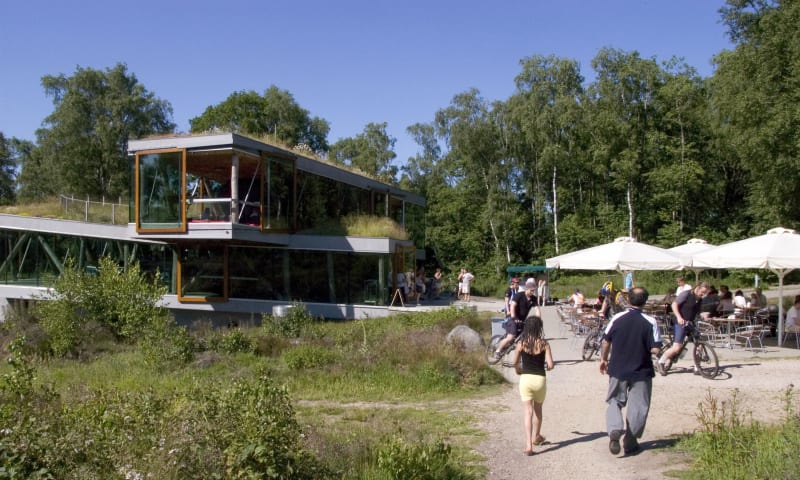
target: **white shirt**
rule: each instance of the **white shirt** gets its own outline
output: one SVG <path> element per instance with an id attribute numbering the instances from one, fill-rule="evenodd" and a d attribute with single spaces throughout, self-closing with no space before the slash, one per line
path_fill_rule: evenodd
<path id="1" fill-rule="evenodd" d="M 692 286 L 690 284 L 686 283 L 682 286 L 678 286 L 676 289 L 675 294 L 676 296 L 680 295 L 683 291 L 690 290 L 692 289 Z"/>
<path id="2" fill-rule="evenodd" d="M 786 321 L 785 325 L 786 327 L 786 331 L 795 331 L 796 329 L 800 329 L 800 310 L 798 310 L 796 306 L 792 306 L 787 312 L 786 317 Z"/>

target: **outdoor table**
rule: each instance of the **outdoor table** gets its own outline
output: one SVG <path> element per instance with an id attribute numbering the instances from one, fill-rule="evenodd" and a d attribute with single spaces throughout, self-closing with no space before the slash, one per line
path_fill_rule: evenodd
<path id="1" fill-rule="evenodd" d="M 731 350 L 734 346 L 733 337 L 735 330 L 735 324 L 744 324 L 749 323 L 749 320 L 745 318 L 733 317 L 734 318 L 724 317 L 712 317 L 707 319 L 707 321 L 715 325 L 720 325 L 724 324 L 726 326 L 726 330 L 725 334 L 727 334 L 728 342 L 725 346 Z"/>

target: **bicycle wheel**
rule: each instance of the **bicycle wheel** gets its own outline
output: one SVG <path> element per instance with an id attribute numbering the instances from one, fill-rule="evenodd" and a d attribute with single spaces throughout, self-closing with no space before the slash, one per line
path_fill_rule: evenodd
<path id="1" fill-rule="evenodd" d="M 594 330 L 587 336 L 583 345 L 582 353 L 582 357 L 584 361 L 588 361 L 595 353 L 599 351 L 600 343 L 602 336 L 602 330 Z"/>
<path id="2" fill-rule="evenodd" d="M 501 342 L 505 335 L 494 335 L 490 340 L 487 346 L 485 356 L 486 356 L 486 360 L 489 365 L 495 365 L 500 361 L 501 357 L 496 357 L 495 352 L 497 345 Z"/>
<path id="3" fill-rule="evenodd" d="M 717 376 L 719 370 L 718 359 L 713 347 L 705 342 L 696 342 L 694 346 L 694 362 L 695 366 L 699 371 L 701 375 L 705 378 L 711 379 Z"/>

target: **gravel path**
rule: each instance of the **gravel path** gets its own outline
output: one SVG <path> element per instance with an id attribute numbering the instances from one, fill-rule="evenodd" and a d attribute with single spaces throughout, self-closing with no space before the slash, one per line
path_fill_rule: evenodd
<path id="1" fill-rule="evenodd" d="M 608 440 L 605 430 L 605 396 L 608 378 L 600 374 L 597 360 L 585 362 L 580 359 L 580 348 L 571 343 L 568 332 L 564 338 L 558 338 L 559 328 L 555 307 L 546 307 L 543 313 L 546 331 L 549 335 L 556 365 L 554 370 L 548 373 L 548 394 L 544 404 L 542 432 L 548 443 L 535 448 L 535 456 L 524 456 L 523 409 L 516 387 L 516 374 L 510 368 L 502 368 L 510 383 L 503 395 L 486 401 L 480 425 L 489 434 L 477 449 L 487 458 L 488 479 L 526 479 L 530 478 L 614 480 L 637 479 L 665 479 L 665 472 L 685 468 L 687 460 L 667 448 L 679 434 L 696 430 L 698 426 L 698 405 L 710 394 L 719 401 L 728 401 L 735 389 L 739 389 L 739 412 L 751 412 L 754 419 L 768 422 L 780 420 L 783 415 L 782 396 L 787 386 L 800 380 L 800 350 L 769 347 L 766 353 L 755 354 L 739 349 L 717 349 L 722 370 L 715 380 L 703 379 L 680 367 L 691 367 L 688 356 L 677 363 L 666 377 L 655 376 L 651 409 L 644 435 L 640 442 L 642 450 L 634 456 L 613 456 L 608 450 Z"/>

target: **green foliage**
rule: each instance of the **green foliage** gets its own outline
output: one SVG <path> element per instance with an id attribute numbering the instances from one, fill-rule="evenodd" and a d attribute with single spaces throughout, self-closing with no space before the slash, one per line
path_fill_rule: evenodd
<path id="1" fill-rule="evenodd" d="M 295 371 L 299 370 L 314 369 L 333 365 L 339 359 L 335 352 L 324 346 L 312 345 L 301 345 L 287 351 L 283 354 L 283 358 L 288 368 Z"/>
<path id="2" fill-rule="evenodd" d="M 328 157 L 332 162 L 354 168 L 365 174 L 391 184 L 395 184 L 398 171 L 397 167 L 392 165 L 392 161 L 396 156 L 393 150 L 396 139 L 386 133 L 387 122 L 379 123 L 370 123 L 366 125 L 363 132 L 352 138 L 344 138 L 331 145 Z"/>
<path id="3" fill-rule="evenodd" d="M 16 156 L 14 152 L 14 139 L 6 139 L 3 133 L 0 131 L 0 205 L 12 203 L 15 199 L 16 195 L 15 189 L 16 167 Z"/>
<path id="4" fill-rule="evenodd" d="M 137 263 L 123 270 L 109 256 L 100 259 L 97 275 L 78 268 L 71 259 L 66 262 L 62 275 L 56 279 L 51 298 L 38 302 L 36 312 L 43 329 L 48 335 L 50 347 L 55 355 L 79 354 L 82 348 L 96 339 L 102 330 L 111 332 L 117 340 L 133 343 L 142 337 L 151 338 L 154 333 L 167 334 L 169 323 L 167 310 L 157 305 L 161 297 L 166 291 L 157 278 L 150 278 L 140 271 Z"/>
<path id="5" fill-rule="evenodd" d="M 256 346 L 255 342 L 241 329 L 236 328 L 234 329 L 224 330 L 213 336 L 212 340 L 209 342 L 209 346 L 212 350 L 227 354 L 242 353 L 254 353 Z"/>
<path id="6" fill-rule="evenodd" d="M 139 83 L 135 75 L 128 73 L 126 64 L 119 64 L 104 71 L 78 67 L 73 75 L 47 75 L 42 78 L 42 85 L 54 104 L 54 110 L 43 122 L 45 127 L 37 131 L 38 146 L 24 157 L 20 174 L 20 197 L 35 198 L 62 193 L 81 195 L 116 197 L 128 191 L 130 175 L 127 159 L 127 142 L 129 138 L 139 138 L 152 134 L 173 132 L 175 125 L 171 122 L 172 108 L 169 103 L 156 97 Z"/>
<path id="7" fill-rule="evenodd" d="M 51 396 L 35 405 L 30 402 L 32 394 L 27 390 L 14 408 L 2 408 L 3 425 L 14 425 L 0 435 L 0 478 L 58 478 L 63 479 L 96 478 L 333 478 L 332 474 L 322 466 L 301 445 L 301 433 L 285 390 L 276 387 L 269 378 L 261 375 L 248 381 L 237 381 L 225 388 L 220 385 L 162 394 L 146 391 L 140 393 L 97 390 L 87 392 L 79 402 L 61 406 L 58 397 Z M 9 389 L 3 388 L 0 392 L 5 398 Z"/>
<path id="8" fill-rule="evenodd" d="M 739 391 L 735 389 L 729 402 L 720 402 L 709 393 L 700 405 L 697 416 L 701 429 L 697 434 L 684 438 L 677 447 L 687 451 L 695 458 L 689 472 L 683 477 L 698 480 L 770 478 L 794 478 L 800 469 L 800 459 L 797 454 L 800 444 L 800 417 L 793 405 L 794 394 L 790 386 L 784 393 L 786 419 L 780 425 L 766 426 L 747 418 L 746 414 L 740 410 L 738 399 Z"/>
<path id="9" fill-rule="evenodd" d="M 285 316 L 274 316 L 270 314 L 264 314 L 262 317 L 262 324 L 265 331 L 270 334 L 285 338 L 296 338 L 301 336 L 314 322 L 314 317 L 306 310 L 305 305 L 301 302 L 293 302 L 287 312 Z"/>
<path id="10" fill-rule="evenodd" d="M 177 326 L 172 318 L 164 315 L 152 319 L 142 333 L 138 345 L 142 352 L 145 364 L 160 369 L 164 369 L 188 363 L 194 358 L 196 348 L 194 338 L 185 327 Z"/>
<path id="11" fill-rule="evenodd" d="M 190 120 L 191 132 L 196 133 L 214 131 L 234 132 L 264 138 L 293 147 L 305 144 L 312 152 L 322 153 L 328 150 L 327 137 L 330 127 L 327 121 L 318 117 L 310 117 L 309 112 L 298 105 L 291 93 L 272 85 L 261 95 L 254 91 L 246 91 L 234 92 L 224 101 L 214 106 L 209 106 L 201 115 Z"/>
<path id="12" fill-rule="evenodd" d="M 451 459 L 451 447 L 440 439 L 433 443 L 415 442 L 410 442 L 400 437 L 396 437 L 387 441 L 384 446 L 379 450 L 377 463 L 379 478 L 398 480 L 413 479 L 417 480 L 472 479 L 476 478 Z"/>

